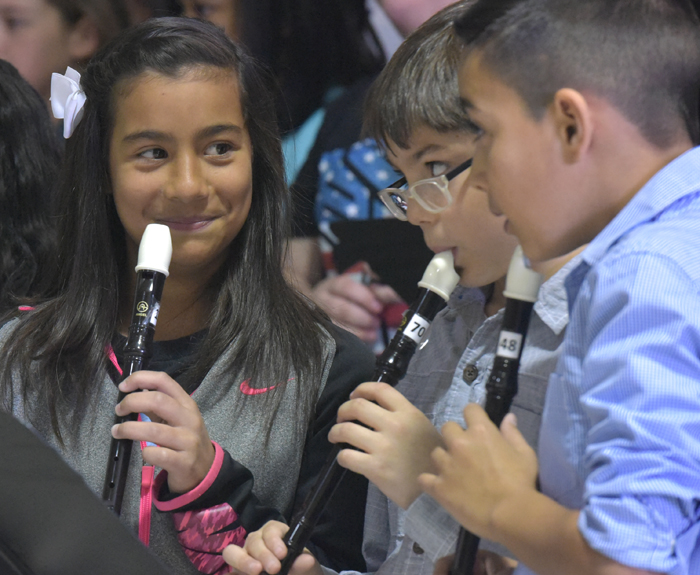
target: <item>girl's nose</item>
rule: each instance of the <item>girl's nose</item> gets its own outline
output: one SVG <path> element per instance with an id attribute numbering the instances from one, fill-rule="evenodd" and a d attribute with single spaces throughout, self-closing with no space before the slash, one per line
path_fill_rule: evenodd
<path id="1" fill-rule="evenodd" d="M 195 154 L 182 154 L 178 159 L 171 164 L 172 168 L 169 180 L 164 189 L 164 195 L 169 199 L 177 201 L 188 202 L 199 200 L 208 197 L 208 185 L 199 161 Z"/>

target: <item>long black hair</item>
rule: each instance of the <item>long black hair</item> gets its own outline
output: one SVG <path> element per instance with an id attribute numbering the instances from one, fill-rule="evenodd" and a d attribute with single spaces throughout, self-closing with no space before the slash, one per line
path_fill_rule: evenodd
<path id="1" fill-rule="evenodd" d="M 17 305 L 22 299 L 38 295 L 42 290 L 41 284 L 48 274 L 47 266 L 53 261 L 50 255 L 55 243 L 50 217 L 55 185 L 59 171 L 61 148 L 44 100 L 20 75 L 10 63 L 0 59 L 0 313 Z"/>
<path id="2" fill-rule="evenodd" d="M 253 150 L 253 194 L 248 219 L 230 247 L 228 258 L 215 279 L 213 304 L 207 334 L 186 377 L 199 382 L 226 350 L 233 347 L 226 367 L 236 373 L 245 372 L 253 387 L 287 380 L 291 367 L 302 380 L 299 430 L 306 427 L 318 394 L 323 350 L 322 315 L 285 283 L 281 269 L 285 242 L 289 229 L 290 197 L 284 181 L 283 165 L 274 107 L 263 72 L 253 59 L 216 27 L 203 21 L 178 18 L 153 19 L 129 29 L 92 58 L 80 82 L 87 98 L 83 119 L 67 143 L 65 169 L 57 207 L 60 218 L 58 269 L 53 279 L 59 295 L 21 319 L 3 354 L 2 384 L 6 392 L 10 390 L 12 369 L 19 373 L 24 397 L 41 398 L 50 412 L 53 431 L 61 439 L 63 409 L 72 414 L 88 405 L 92 390 L 106 375 L 106 348 L 115 334 L 125 274 L 134 273 L 126 267 L 125 233 L 112 200 L 109 170 L 109 148 L 115 99 L 119 97 L 119 88 L 148 71 L 176 78 L 194 69 L 214 67 L 234 73 L 239 82 L 242 107 Z M 267 398 L 270 426 L 287 386 L 278 386 Z"/>

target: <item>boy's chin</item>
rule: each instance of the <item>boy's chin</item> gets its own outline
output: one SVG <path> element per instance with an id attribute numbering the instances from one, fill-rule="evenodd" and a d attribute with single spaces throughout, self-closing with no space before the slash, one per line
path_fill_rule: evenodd
<path id="1" fill-rule="evenodd" d="M 468 275 L 464 267 L 455 265 L 455 271 L 458 275 L 460 279 L 459 280 L 458 285 L 465 287 L 472 287 L 468 280 Z"/>

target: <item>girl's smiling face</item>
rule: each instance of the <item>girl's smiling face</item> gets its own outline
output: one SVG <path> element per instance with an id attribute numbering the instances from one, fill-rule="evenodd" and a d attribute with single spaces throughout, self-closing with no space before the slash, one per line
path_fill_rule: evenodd
<path id="1" fill-rule="evenodd" d="M 172 273 L 196 273 L 211 276 L 220 268 L 226 257 L 230 245 L 245 223 L 252 200 L 252 148 L 241 105 L 238 81 L 231 72 L 212 68 L 199 72 L 185 71 L 178 79 L 148 72 L 116 88 L 114 94 L 114 126 L 110 141 L 110 173 L 115 206 L 126 232 L 128 261 L 135 264 L 139 242 L 148 223 L 162 223 L 170 228 L 173 241 Z"/>

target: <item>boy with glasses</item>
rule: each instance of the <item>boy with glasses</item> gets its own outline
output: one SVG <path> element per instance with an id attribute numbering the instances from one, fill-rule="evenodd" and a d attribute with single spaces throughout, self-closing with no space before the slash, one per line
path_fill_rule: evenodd
<path id="1" fill-rule="evenodd" d="M 398 217 L 421 227 L 427 245 L 435 252 L 451 251 L 461 280 L 446 308 L 435 318 L 426 344 L 415 353 L 406 375 L 395 390 L 384 383 L 370 382 L 360 385 L 340 409 L 339 422 L 328 437 L 333 441 L 348 443 L 363 451 L 345 449 L 337 460 L 348 469 L 363 474 L 372 482 L 368 494 L 363 549 L 369 573 L 423 575 L 432 574 L 435 560 L 453 550 L 459 525 L 430 498 L 422 494 L 417 482 L 419 473 L 431 470 L 430 453 L 440 442 L 438 428 L 448 420 L 461 419 L 461 410 L 467 402 L 482 402 L 503 319 L 505 276 L 517 242 L 504 231 L 505 218 L 490 213 L 487 195 L 467 184 L 475 136 L 470 122 L 464 120 L 458 94 L 457 75 L 461 52 L 457 38 L 452 34 L 451 21 L 472 2 L 464 1 L 439 12 L 403 43 L 371 89 L 365 114 L 367 130 L 386 148 L 387 159 L 406 177 L 380 194 L 389 209 Z M 563 283 L 567 270 L 561 268 L 571 256 L 542 264 L 539 270 L 547 278 L 535 307 L 521 361 L 519 392 L 512 405 L 529 440 L 536 445 L 547 379 L 557 360 L 558 350 L 568 319 Z M 288 526 L 272 522 L 249 536 L 244 549 L 229 547 L 223 557 L 240 572 L 256 575 L 264 568 L 270 574 L 277 573 L 286 549 L 281 539 Z M 308 553 L 297 558 L 292 574 L 320 573 L 322 568 Z M 506 551 L 485 541 L 483 547 L 493 553 L 481 556 L 498 565 L 508 561 L 499 556 Z"/>
<path id="2" fill-rule="evenodd" d="M 449 191 L 449 184 L 452 180 L 470 167 L 473 159 L 470 158 L 445 174 L 415 182 L 407 186 L 407 180 L 404 176 L 388 187 L 378 192 L 379 197 L 394 217 L 402 221 L 407 221 L 408 198 L 413 198 L 424 209 L 430 212 L 437 213 L 452 205 L 452 197 Z"/>
<path id="3" fill-rule="evenodd" d="M 473 404 L 465 409 L 466 431 L 450 423 L 442 430 L 447 449 L 434 452 L 438 474 L 422 476 L 421 482 L 467 529 L 506 544 L 522 561 L 517 574 L 625 575 L 658 573 L 692 575 L 700 573 L 700 153 L 700 21 L 688 2 L 677 0 L 526 0 L 503 2 L 481 0 L 458 20 L 455 28 L 468 49 L 460 74 L 460 91 L 468 115 L 479 131 L 470 181 L 489 195 L 493 212 L 504 213 L 528 256 L 534 260 L 553 257 L 582 242 L 590 242 L 566 282 L 571 318 L 560 359 L 548 389 L 537 456 L 529 449 L 508 417 L 498 431 Z"/>

